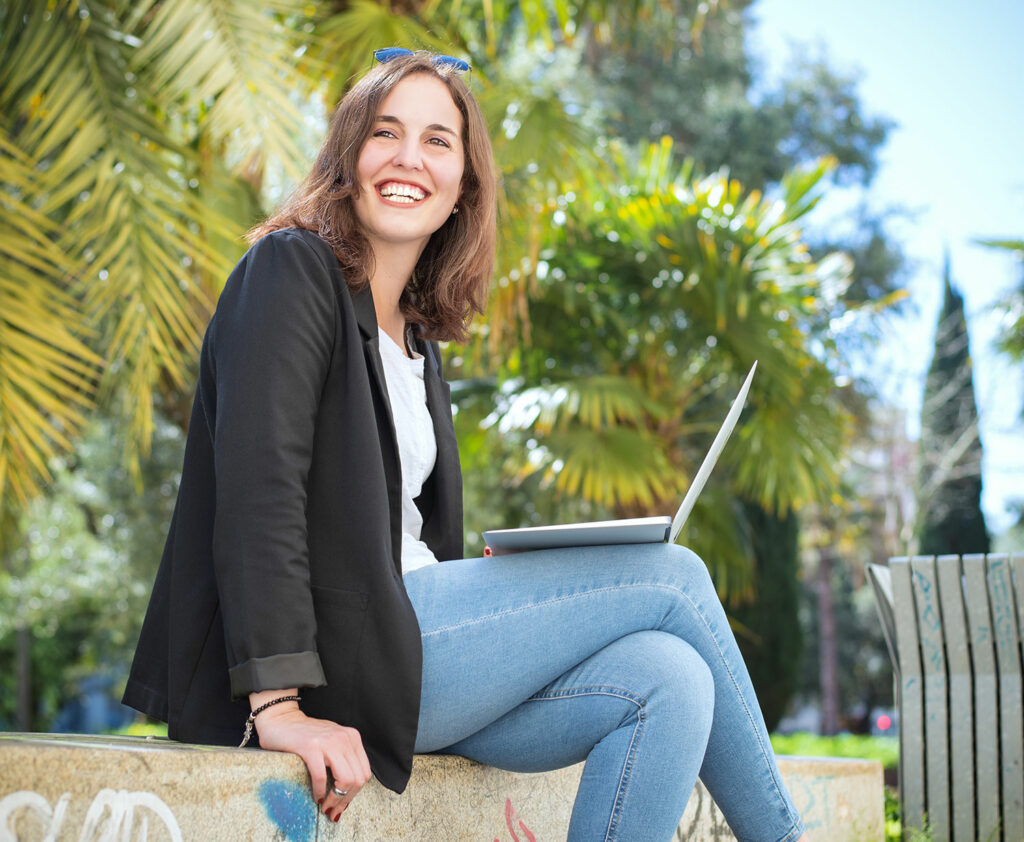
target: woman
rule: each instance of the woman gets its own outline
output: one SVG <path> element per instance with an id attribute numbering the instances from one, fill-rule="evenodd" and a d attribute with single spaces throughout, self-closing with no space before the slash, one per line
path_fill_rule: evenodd
<path id="1" fill-rule="evenodd" d="M 750 681 L 703 563 L 683 547 L 655 545 L 541 551 L 494 559 L 462 559 L 461 482 L 448 398 L 434 339 L 462 339 L 470 317 L 481 309 L 493 260 L 495 209 L 493 161 L 481 114 L 459 74 L 467 66 L 448 58 L 383 50 L 382 62 L 355 86 L 340 105 L 312 173 L 285 208 L 253 232 L 253 245 L 229 278 L 205 337 L 178 501 L 125 696 L 126 703 L 168 722 L 171 738 L 230 746 L 254 725 L 261 747 L 297 753 L 309 768 L 313 794 L 327 817 L 337 820 L 372 774 L 392 790 L 405 789 L 414 751 L 458 753 L 506 769 L 537 771 L 587 760 L 569 829 L 570 840 L 669 840 L 699 773 L 740 839 L 795 840 L 804 831 L 778 773 Z"/>

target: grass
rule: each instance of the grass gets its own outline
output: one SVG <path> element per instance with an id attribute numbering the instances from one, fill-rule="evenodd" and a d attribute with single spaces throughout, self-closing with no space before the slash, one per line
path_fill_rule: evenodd
<path id="1" fill-rule="evenodd" d="M 829 737 L 802 732 L 786 735 L 771 735 L 771 742 L 777 754 L 804 756 L 821 756 L 870 759 L 880 761 L 885 769 L 896 769 L 898 764 L 898 738 L 891 737 L 845 734 Z"/>
<path id="2" fill-rule="evenodd" d="M 167 726 L 165 723 L 147 722 L 134 722 L 129 725 L 111 732 L 112 734 L 130 736 L 142 736 L 167 737 Z"/>

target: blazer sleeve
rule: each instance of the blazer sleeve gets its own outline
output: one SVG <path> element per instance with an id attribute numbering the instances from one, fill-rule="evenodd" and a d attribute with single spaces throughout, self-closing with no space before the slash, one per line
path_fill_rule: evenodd
<path id="1" fill-rule="evenodd" d="M 257 242 L 231 276 L 219 301 L 210 343 L 215 402 L 213 428 L 216 486 L 213 555 L 222 613 L 232 695 L 238 697 L 260 690 L 324 685 L 326 681 L 315 643 L 316 623 L 310 586 L 306 517 L 307 482 L 313 450 L 319 399 L 330 365 L 336 330 L 336 298 L 326 258 L 295 232 L 278 231 Z"/>

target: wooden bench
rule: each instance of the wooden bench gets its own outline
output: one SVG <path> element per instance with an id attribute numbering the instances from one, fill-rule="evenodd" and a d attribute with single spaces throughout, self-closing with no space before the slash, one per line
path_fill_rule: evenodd
<path id="1" fill-rule="evenodd" d="M 1024 554 L 896 557 L 887 566 L 869 565 L 868 570 L 895 672 L 900 734 L 899 786 L 904 828 L 929 826 L 933 842 L 1021 842 L 1024 838 L 1024 713 L 1022 709 L 1022 641 L 1024 637 Z"/>
<path id="2" fill-rule="evenodd" d="M 543 774 L 515 774 L 487 767 L 459 757 L 417 756 L 408 790 L 400 797 L 371 781 L 337 825 L 323 818 L 311 800 L 305 768 L 296 756 L 274 752 L 186 745 L 162 739 L 0 733 L 0 842 L 198 842 L 284 840 L 291 842 L 441 842 L 557 842 L 565 837 L 582 765 Z M 780 758 L 780 769 L 813 838 L 835 842 L 881 842 L 883 835 L 882 767 L 874 760 Z M 697 785 L 676 835 L 676 840 L 728 842 L 734 838 L 707 791 Z"/>

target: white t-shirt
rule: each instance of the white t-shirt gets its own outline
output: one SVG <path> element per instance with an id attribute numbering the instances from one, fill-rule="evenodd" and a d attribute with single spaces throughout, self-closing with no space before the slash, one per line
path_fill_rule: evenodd
<path id="1" fill-rule="evenodd" d="M 416 353 L 410 359 L 387 333 L 379 327 L 379 345 L 398 443 L 402 478 L 402 574 L 438 561 L 429 548 L 420 538 L 423 522 L 421 513 L 414 502 L 434 467 L 437 455 L 437 447 L 431 418 L 427 409 L 424 379 L 424 357 Z"/>

